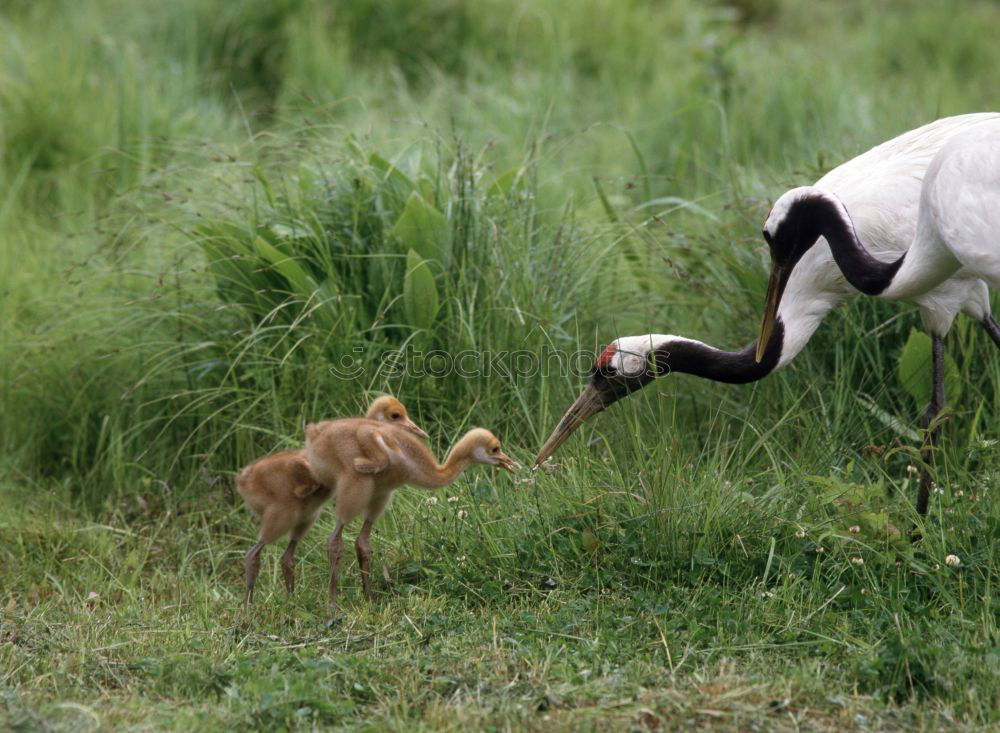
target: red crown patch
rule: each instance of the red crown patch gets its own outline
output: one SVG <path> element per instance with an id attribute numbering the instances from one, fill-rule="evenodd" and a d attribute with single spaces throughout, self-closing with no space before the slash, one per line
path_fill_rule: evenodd
<path id="1" fill-rule="evenodd" d="M 608 365 L 616 352 L 617 352 L 617 347 L 616 343 L 612 342 L 601 353 L 597 358 L 595 364 L 596 368 L 602 368 Z"/>

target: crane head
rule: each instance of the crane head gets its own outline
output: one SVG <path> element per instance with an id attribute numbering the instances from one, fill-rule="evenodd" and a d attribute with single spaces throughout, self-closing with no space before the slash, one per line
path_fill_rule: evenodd
<path id="1" fill-rule="evenodd" d="M 595 360 L 587 385 L 578 397 L 566 411 L 554 430 L 543 445 L 534 463 L 535 467 L 547 460 L 584 421 L 632 392 L 642 388 L 666 370 L 658 365 L 657 352 L 666 336 L 650 335 L 620 338 L 608 345 Z"/>
<path id="2" fill-rule="evenodd" d="M 762 234 L 770 250 L 771 266 L 763 317 L 755 355 L 757 363 L 761 361 L 773 333 L 779 305 L 789 278 L 795 266 L 801 258 L 815 243 L 822 233 L 826 217 L 831 207 L 843 209 L 843 205 L 832 194 L 810 186 L 792 189 L 781 196 L 772 207 L 764 222 Z"/>

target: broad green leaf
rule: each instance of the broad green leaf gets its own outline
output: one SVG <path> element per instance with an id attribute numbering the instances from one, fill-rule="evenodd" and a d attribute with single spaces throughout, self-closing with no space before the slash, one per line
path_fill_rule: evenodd
<path id="1" fill-rule="evenodd" d="M 398 240 L 406 250 L 413 250 L 425 259 L 437 261 L 444 269 L 450 265 L 451 257 L 451 229 L 445 216 L 416 192 L 412 192 L 407 200 L 403 211 L 389 233 Z"/>
<path id="2" fill-rule="evenodd" d="M 315 289 L 315 284 L 313 280 L 291 256 L 279 250 L 259 235 L 254 242 L 255 246 L 260 257 L 285 278 L 289 286 L 289 291 L 305 300 L 311 297 Z"/>
<path id="3" fill-rule="evenodd" d="M 225 300 L 255 307 L 262 307 L 257 292 L 268 285 L 267 279 L 259 272 L 256 255 L 249 243 L 251 234 L 237 227 L 224 224 L 218 224 L 210 227 L 202 227 L 197 230 L 200 245 L 208 261 L 209 268 L 215 277 L 219 294 Z"/>
<path id="4" fill-rule="evenodd" d="M 403 300 L 404 315 L 408 324 L 416 328 L 427 330 L 431 328 L 439 307 L 439 300 L 433 274 L 425 261 L 416 250 L 410 249 L 407 255 L 407 272 L 404 279 Z"/>
<path id="5" fill-rule="evenodd" d="M 314 297 L 319 288 L 314 279 L 290 256 L 279 250 L 259 235 L 254 243 L 260 256 L 276 271 L 284 278 L 288 285 L 291 294 L 299 297 L 304 301 L 308 301 Z M 331 328 L 335 325 L 335 317 L 328 302 L 313 310 L 316 317 L 320 318 L 326 327 Z M 332 283 L 327 282 L 328 290 Z"/>
<path id="6" fill-rule="evenodd" d="M 381 178 L 379 196 L 383 209 L 395 214 L 401 211 L 407 198 L 414 189 L 414 185 L 409 178 L 387 160 L 376 154 L 371 154 L 369 158 L 369 164 L 378 171 Z"/>
<path id="7" fill-rule="evenodd" d="M 260 185 L 265 195 L 270 206 L 274 207 L 276 202 L 276 198 L 269 181 L 262 167 L 258 165 L 254 165 L 251 169 L 253 175 Z"/>
<path id="8" fill-rule="evenodd" d="M 930 402 L 932 390 L 932 340 L 925 332 L 912 329 L 901 353 L 898 365 L 898 376 L 902 385 L 915 401 L 919 408 Z M 945 354 L 945 390 L 946 398 L 949 403 L 959 400 L 961 394 L 961 381 L 957 366 L 950 354 Z"/>
<path id="9" fill-rule="evenodd" d="M 434 182 L 427 177 L 421 176 L 416 182 L 415 189 L 424 199 L 424 200 L 429 202 L 435 200 L 436 190 Z"/>

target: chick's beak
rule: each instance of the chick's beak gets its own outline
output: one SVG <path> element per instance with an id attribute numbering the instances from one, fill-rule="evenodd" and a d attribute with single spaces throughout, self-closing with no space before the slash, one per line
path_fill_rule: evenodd
<path id="1" fill-rule="evenodd" d="M 496 465 L 500 468 L 509 472 L 514 473 L 516 469 L 520 469 L 520 465 L 514 460 L 502 452 L 500 452 L 496 457 L 497 461 Z"/>
<path id="2" fill-rule="evenodd" d="M 533 465 L 539 466 L 552 455 L 573 432 L 588 418 L 604 409 L 605 405 L 600 393 L 593 385 L 588 385 L 566 412 L 552 433 L 543 445 Z"/>
<path id="3" fill-rule="evenodd" d="M 765 353 L 773 331 L 781 298 L 786 285 L 789 273 L 785 268 L 772 263 L 771 273 L 769 279 L 760 333 L 757 343 L 755 358 L 756 362 L 760 363 Z"/>
<path id="4" fill-rule="evenodd" d="M 413 420 L 407 419 L 402 422 L 402 426 L 413 433 L 425 439 L 429 439 L 429 435 L 412 421 Z"/>

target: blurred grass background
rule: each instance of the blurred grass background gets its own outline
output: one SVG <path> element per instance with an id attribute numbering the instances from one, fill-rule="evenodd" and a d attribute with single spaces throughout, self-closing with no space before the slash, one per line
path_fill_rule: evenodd
<path id="1" fill-rule="evenodd" d="M 187 0 L 151 5 L 112 0 L 8 0 L 0 10 L 0 483 L 11 512 L 0 528 L 12 634 L 55 616 L 79 632 L 80 598 L 109 578 L 137 604 L 160 594 L 165 564 L 180 568 L 172 580 L 223 614 L 239 593 L 239 560 L 255 529 L 228 489 L 232 471 L 265 452 L 299 444 L 304 421 L 361 411 L 375 391 L 399 394 L 441 454 L 462 430 L 476 423 L 497 431 L 509 452 L 527 462 L 580 385 L 574 376 L 489 375 L 417 379 L 379 368 L 384 354 L 403 345 L 450 350 L 597 349 L 616 335 L 654 331 L 681 334 L 733 349 L 754 339 L 767 269 L 758 230 L 772 199 L 877 143 L 940 116 L 997 108 L 997 3 L 893 0 L 812 4 L 767 0 L 729 2 L 372 0 L 332 3 L 309 0 Z M 628 613 L 660 613 L 671 590 L 703 599 L 667 620 L 669 636 L 707 613 L 718 621 L 711 645 L 693 631 L 686 642 L 710 670 L 748 644 L 775 644 L 772 657 L 758 650 L 721 676 L 739 686 L 784 655 L 772 623 L 750 624 L 763 592 L 794 608 L 822 603 L 843 583 L 844 567 L 823 568 L 815 551 L 859 522 L 874 534 L 865 571 L 824 628 L 832 647 L 805 645 L 786 680 L 814 677 L 813 657 L 828 658 L 831 683 L 891 706 L 916 699 L 915 717 L 932 725 L 941 709 L 972 726 L 996 723 L 998 509 L 978 500 L 993 486 L 997 358 L 975 326 L 960 318 L 947 346 L 965 383 L 939 461 L 940 497 L 926 542 L 915 550 L 892 538 L 914 520 L 906 469 L 916 447 L 891 426 L 921 410 L 895 380 L 896 360 L 916 318 L 901 305 L 857 301 L 832 314 L 793 366 L 756 386 L 732 387 L 673 377 L 616 407 L 563 449 L 559 471 L 527 486 L 473 475 L 459 484 L 472 503 L 477 529 L 423 520 L 425 495 L 405 491 L 380 530 L 385 563 L 405 569 L 425 603 L 443 594 L 456 614 L 470 604 L 508 620 L 511 586 L 530 600 L 548 577 L 576 604 L 607 588 Z M 105 706 L 120 704 L 103 677 L 80 678 L 10 644 L 4 688 L 30 690 L 10 710 L 37 723 L 36 700 L 54 688 L 27 679 L 51 671 L 59 689 L 106 693 Z M 362 720 L 374 710 L 389 722 L 451 720 L 445 696 L 403 712 L 364 695 L 352 705 L 299 719 L 287 689 L 268 722 L 288 726 Z M 139 532 L 126 546 L 77 547 L 54 518 L 71 514 L 85 525 Z M 968 558 L 968 577 L 937 578 L 929 570 L 951 551 Z M 885 629 L 902 614 L 921 644 L 884 644 Z M 99 557 L 108 569 L 58 573 L 59 564 L 76 556 Z M 345 382 L 329 367 L 356 358 L 365 376 Z M 200 692 L 153 690 L 136 683 L 128 694 L 199 698 Z M 306 611 L 319 613 L 322 586 L 309 584 Z M 305 562 L 315 581 L 326 562 L 318 548 Z M 581 543 L 584 530 L 598 538 L 600 565 Z M 930 627 L 928 618 L 951 618 L 961 631 Z M 191 544 L 191 533 L 208 543 L 210 563 Z M 922 574 L 897 570 L 901 556 Z"/>

